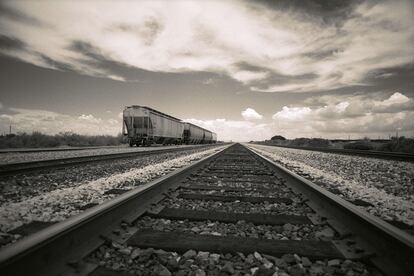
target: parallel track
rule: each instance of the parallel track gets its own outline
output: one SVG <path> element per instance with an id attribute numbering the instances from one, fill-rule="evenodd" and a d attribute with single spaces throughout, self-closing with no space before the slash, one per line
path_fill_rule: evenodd
<path id="1" fill-rule="evenodd" d="M 293 146 L 273 145 L 259 144 L 257 145 L 272 146 L 286 148 L 298 149 L 303 150 L 315 151 L 331 153 L 340 154 L 352 155 L 356 155 L 375 158 L 387 159 L 392 160 L 396 160 L 410 162 L 414 162 L 414 154 L 397 152 L 374 151 L 370 150 L 361 150 L 339 149 L 328 148 L 314 147 L 305 147 Z"/>
<path id="2" fill-rule="evenodd" d="M 356 207 L 282 167 L 240 145 L 234 145 L 194 164 L 126 193 L 111 201 L 90 209 L 79 215 L 45 229 L 0 251 L 0 270 L 6 275 L 23 275 L 29 271 L 31 275 L 85 274 L 100 275 L 97 268 L 98 264 L 89 262 L 89 254 L 109 241 L 143 248 L 150 247 L 180 252 L 184 252 L 189 249 L 222 253 L 231 252 L 252 253 L 256 251 L 270 255 L 279 256 L 285 253 L 297 253 L 312 259 L 341 258 L 356 259 L 371 263 L 388 275 L 413 275 L 414 243 L 413 237 L 382 221 L 362 211 Z M 185 232 L 162 232 L 151 229 L 140 228 L 143 217 L 155 219 L 206 220 L 234 223 L 240 220 L 247 220 L 260 225 L 283 225 L 288 221 L 293 224 L 328 224 L 335 229 L 337 233 L 333 241 L 315 241 L 269 240 L 209 235 L 198 235 Z M 221 206 L 228 204 L 243 211 L 236 214 L 223 210 L 196 211 L 186 208 L 188 202 L 205 203 L 207 207 L 218 200 L 222 202 Z M 260 207 L 263 201 L 276 202 L 276 210 L 264 211 Z M 250 208 L 255 208 L 264 212 L 251 215 L 242 213 Z"/>
<path id="3" fill-rule="evenodd" d="M 116 147 L 118 146 L 93 146 L 91 147 L 83 147 L 53 148 L 16 148 L 0 149 L 0 154 L 13 153 L 26 153 L 45 152 L 52 152 L 71 151 L 88 150 L 95 149 Z"/>
<path id="4" fill-rule="evenodd" d="M 157 154 L 176 152 L 187 150 L 197 149 L 205 147 L 211 147 L 211 145 L 206 145 L 200 146 L 187 147 L 169 148 L 162 148 L 151 150 L 130 152 L 95 155 L 74 157 L 66 158 L 43 160 L 26 162 L 22 162 L 6 164 L 0 165 L 0 176 L 14 175 L 22 173 L 60 168 L 76 165 L 89 163 L 103 161 L 113 160 Z"/>

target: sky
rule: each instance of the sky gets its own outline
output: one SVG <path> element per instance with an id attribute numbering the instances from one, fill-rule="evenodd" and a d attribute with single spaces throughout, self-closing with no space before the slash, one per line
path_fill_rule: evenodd
<path id="1" fill-rule="evenodd" d="M 126 105 L 145 105 L 217 132 L 219 140 L 245 141 L 270 139 L 273 135 L 282 135 L 288 138 L 306 137 L 339 138 L 385 138 L 396 134 L 414 137 L 414 2 L 409 0 L 369 1 L 358 0 L 348 1 L 337 0 L 223 1 L 185 1 L 49 1 L 0 1 L 0 134 L 8 133 L 11 124 L 13 133 L 38 131 L 49 134 L 71 131 L 82 134 L 104 134 L 115 135 L 122 130 L 121 112 Z"/>

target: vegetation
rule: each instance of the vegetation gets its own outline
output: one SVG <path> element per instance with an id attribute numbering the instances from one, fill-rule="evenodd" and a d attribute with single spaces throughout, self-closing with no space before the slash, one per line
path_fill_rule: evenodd
<path id="1" fill-rule="evenodd" d="M 382 145 L 377 149 L 383 151 L 401 152 L 410 153 L 414 153 L 414 139 L 412 138 L 406 138 L 402 136 L 397 138 L 396 137 L 392 137 L 392 139 L 388 142 Z"/>
<path id="2" fill-rule="evenodd" d="M 272 137 L 271 140 L 278 140 L 285 141 L 286 139 L 286 138 L 280 135 L 276 135 Z"/>
<path id="3" fill-rule="evenodd" d="M 293 140 L 292 140 L 290 144 L 290 146 L 312 147 L 321 147 L 326 148 L 330 146 L 330 141 L 326 139 L 318 138 L 297 138 Z"/>
<path id="4" fill-rule="evenodd" d="M 33 132 L 32 134 L 22 133 L 0 136 L 0 148 L 35 148 L 69 146 L 103 146 L 120 145 L 123 140 L 122 134 L 116 135 L 118 136 L 102 135 L 92 136 L 75 134 L 70 132 L 60 133 L 56 135 L 49 135 L 43 134 L 39 132 Z"/>
<path id="5" fill-rule="evenodd" d="M 276 135 L 269 140 L 261 142 L 256 142 L 256 143 L 268 145 L 274 145 L 298 147 L 328 148 L 338 149 L 367 150 L 387 151 L 392 152 L 414 153 L 414 138 L 407 138 L 403 136 L 397 138 L 392 136 L 391 140 L 370 140 L 369 138 L 365 138 L 361 140 L 356 141 L 338 140 L 331 140 L 319 138 L 306 138 L 286 139 L 282 136 Z"/>
<path id="6" fill-rule="evenodd" d="M 354 142 L 346 143 L 343 147 L 344 149 L 361 150 L 374 150 L 374 147 L 372 143 L 368 140 L 364 139 L 365 140 Z"/>

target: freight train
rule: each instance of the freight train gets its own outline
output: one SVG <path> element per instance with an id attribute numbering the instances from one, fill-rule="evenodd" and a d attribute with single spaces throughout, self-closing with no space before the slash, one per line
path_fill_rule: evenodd
<path id="1" fill-rule="evenodd" d="M 134 105 L 125 108 L 123 112 L 123 134 L 128 140 L 129 146 L 148 146 L 152 144 L 205 144 L 216 143 L 217 139 L 217 134 L 210 131 L 190 123 L 184 122 L 179 119 L 161 112 L 145 106 L 140 106 Z"/>

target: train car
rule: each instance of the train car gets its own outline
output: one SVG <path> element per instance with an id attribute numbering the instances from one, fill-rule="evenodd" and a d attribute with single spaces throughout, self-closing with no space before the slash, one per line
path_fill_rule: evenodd
<path id="1" fill-rule="evenodd" d="M 185 122 L 184 125 L 184 143 L 187 144 L 198 144 L 203 143 L 204 139 L 204 129 L 196 125 L 189 123 Z"/>
<path id="2" fill-rule="evenodd" d="M 208 130 L 205 129 L 204 132 L 204 139 L 203 143 L 208 144 L 216 143 L 217 141 L 217 134 Z"/>
<path id="3" fill-rule="evenodd" d="M 153 109 L 145 106 L 140 106 L 134 105 L 125 108 L 123 112 L 123 134 L 128 137 L 129 146 L 138 145 L 147 146 L 154 143 L 161 144 L 180 144 L 183 142 L 184 124 L 181 120 Z"/>
<path id="4" fill-rule="evenodd" d="M 217 134 L 213 132 L 212 135 L 212 139 L 211 143 L 217 143 Z"/>
<path id="5" fill-rule="evenodd" d="M 210 144 L 212 140 L 213 133 L 211 131 L 204 129 L 203 128 L 204 133 L 203 144 Z"/>

